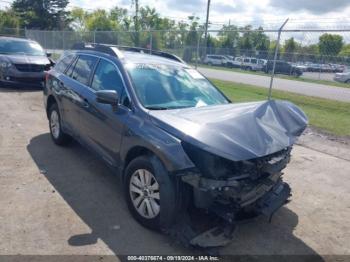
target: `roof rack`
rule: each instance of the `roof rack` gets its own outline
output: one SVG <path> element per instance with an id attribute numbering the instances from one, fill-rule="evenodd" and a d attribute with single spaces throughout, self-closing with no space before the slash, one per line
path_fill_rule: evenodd
<path id="1" fill-rule="evenodd" d="M 132 52 L 136 52 L 141 53 L 150 54 L 163 57 L 169 59 L 185 64 L 185 63 L 182 59 L 175 55 L 170 53 L 155 50 L 151 50 L 146 48 L 133 47 L 125 46 L 112 45 L 106 44 L 88 43 L 80 42 L 82 43 L 77 43 L 73 45 L 72 49 L 75 50 L 86 50 L 97 51 L 121 58 L 123 58 L 123 54 L 119 51 L 122 50 Z"/>
<path id="2" fill-rule="evenodd" d="M 87 50 L 96 51 L 108 54 L 112 56 L 117 56 L 115 57 L 121 58 L 123 57 L 122 53 L 118 50 L 116 46 L 102 44 L 90 43 L 81 42 L 73 45 L 72 48 L 74 50 Z"/>
<path id="3" fill-rule="evenodd" d="M 174 60 L 181 63 L 185 63 L 181 58 L 173 54 L 161 51 L 148 49 L 146 48 L 134 47 L 122 46 L 118 46 L 117 45 L 118 49 L 127 51 L 131 52 L 146 53 L 154 55 L 163 57 L 169 59 Z"/>

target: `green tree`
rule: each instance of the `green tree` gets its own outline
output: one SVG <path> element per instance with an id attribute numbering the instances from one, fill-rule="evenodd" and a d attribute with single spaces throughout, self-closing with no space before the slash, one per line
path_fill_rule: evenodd
<path id="1" fill-rule="evenodd" d="M 241 54 L 248 56 L 250 56 L 252 53 L 253 48 L 252 35 L 252 26 L 250 25 L 248 25 L 240 29 L 243 30 L 243 35 L 240 39 L 239 45 Z"/>
<path id="2" fill-rule="evenodd" d="M 15 29 L 15 31 L 18 31 L 20 24 L 20 19 L 12 9 L 9 9 L 4 11 L 0 10 L 0 32 L 5 33 L 11 30 Z"/>
<path id="3" fill-rule="evenodd" d="M 283 48 L 284 54 L 284 59 L 288 61 L 293 61 L 295 57 L 295 52 L 297 51 L 298 45 L 296 41 L 295 42 L 294 37 L 290 37 L 292 38 L 287 39 L 284 44 Z"/>
<path id="4" fill-rule="evenodd" d="M 231 51 L 229 55 L 234 55 L 238 54 L 238 50 L 237 50 L 239 43 L 239 34 L 238 29 L 236 26 L 232 25 L 223 25 L 218 34 L 218 45 L 223 48 L 227 48 Z"/>
<path id="5" fill-rule="evenodd" d="M 77 7 L 76 7 L 72 9 L 70 13 L 71 25 L 72 29 L 79 32 L 82 32 L 87 30 L 87 27 L 86 22 L 88 14 L 87 13 L 84 9 Z"/>
<path id="6" fill-rule="evenodd" d="M 12 3 L 12 7 L 21 19 L 21 26 L 24 26 L 30 29 L 43 29 L 48 30 L 59 29 L 63 29 L 67 27 L 70 21 L 68 16 L 69 12 L 65 10 L 69 2 L 68 0 L 16 0 Z"/>
<path id="7" fill-rule="evenodd" d="M 189 26 L 189 30 L 186 35 L 185 40 L 185 48 L 183 56 L 183 59 L 188 62 L 191 62 L 193 58 L 193 54 L 196 50 L 197 43 L 199 35 L 197 30 L 198 30 L 199 23 L 198 22 L 199 18 L 194 16 L 189 16 L 188 18 L 190 22 Z"/>
<path id="8" fill-rule="evenodd" d="M 257 28 L 259 29 L 253 31 L 251 35 L 252 43 L 254 48 L 256 52 L 260 58 L 264 58 L 266 59 L 268 55 L 269 45 L 270 47 L 270 41 L 268 36 L 264 33 L 264 29 L 261 27 Z"/>
<path id="9" fill-rule="evenodd" d="M 350 57 L 350 44 L 345 45 L 343 46 L 341 51 L 340 51 L 339 55 L 342 56 Z"/>
<path id="10" fill-rule="evenodd" d="M 319 37 L 319 41 L 318 45 L 320 54 L 324 56 L 337 56 L 341 50 L 344 44 L 342 35 L 331 34 L 325 33 Z"/>
<path id="11" fill-rule="evenodd" d="M 100 9 L 93 11 L 92 13 L 87 15 L 86 22 L 86 28 L 90 31 L 111 31 L 116 29 L 116 22 L 110 19 L 109 14 L 106 10 Z"/>

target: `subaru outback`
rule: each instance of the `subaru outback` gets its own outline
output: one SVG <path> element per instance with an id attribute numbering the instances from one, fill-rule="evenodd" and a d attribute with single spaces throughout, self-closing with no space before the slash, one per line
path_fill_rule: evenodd
<path id="1" fill-rule="evenodd" d="M 234 228 L 236 220 L 241 213 L 247 211 L 265 215 L 269 217 L 287 201 L 291 192 L 289 185 L 282 180 L 282 171 L 289 162 L 292 146 L 307 126 L 307 116 L 291 102 L 271 100 L 245 103 L 233 103 L 217 88 L 201 74 L 174 55 L 158 51 L 150 52 L 141 48 L 121 47 L 98 44 L 77 44 L 73 50 L 65 52 L 54 68 L 47 73 L 44 99 L 52 140 L 58 145 L 65 145 L 73 138 L 94 152 L 102 159 L 122 178 L 126 201 L 133 217 L 141 224 L 152 229 L 170 230 L 189 209 L 203 210 L 222 221 L 209 229 L 191 237 L 191 245 L 212 246 L 224 244 L 222 236 L 228 237 L 227 232 Z"/>

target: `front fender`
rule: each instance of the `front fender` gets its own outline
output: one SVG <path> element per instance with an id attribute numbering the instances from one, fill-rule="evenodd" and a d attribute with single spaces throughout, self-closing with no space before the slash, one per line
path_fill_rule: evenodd
<path id="1" fill-rule="evenodd" d="M 154 153 L 163 163 L 169 172 L 175 172 L 194 167 L 194 165 L 183 149 L 181 144 L 181 140 L 171 135 L 165 131 L 157 127 L 148 119 L 135 118 L 131 120 L 134 124 L 129 123 L 128 128 L 125 132 L 121 146 L 120 154 L 122 162 L 124 163 L 128 154 L 133 148 L 140 147 L 144 148 Z"/>

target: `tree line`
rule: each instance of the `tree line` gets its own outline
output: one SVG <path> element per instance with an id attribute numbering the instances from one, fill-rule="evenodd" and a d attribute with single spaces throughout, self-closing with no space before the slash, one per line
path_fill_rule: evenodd
<path id="1" fill-rule="evenodd" d="M 199 43 L 201 53 L 253 56 L 266 59 L 271 58 L 277 42 L 264 32 L 263 27 L 255 28 L 250 25 L 240 27 L 230 24 L 223 25 L 219 32 L 209 33 L 205 44 L 204 37 L 204 24 L 200 23 L 197 16 L 189 16 L 187 21 L 177 21 L 161 16 L 156 9 L 148 6 L 139 6 L 138 0 L 130 0 L 135 10 L 134 15 L 130 15 L 127 9 L 116 6 L 108 10 L 98 9 L 90 12 L 78 7 L 67 11 L 68 0 L 15 0 L 9 9 L 0 11 L 0 32 L 6 32 L 6 28 L 22 29 L 20 28 L 43 30 L 63 30 L 75 32 L 83 35 L 88 32 L 95 31 L 96 42 L 106 42 L 145 47 L 152 45 L 152 49 L 179 50 L 179 54 L 187 61 L 193 60 Z M 281 43 L 279 55 L 279 59 L 285 59 L 289 61 L 308 61 L 325 60 L 330 61 L 339 57 L 350 57 L 350 44 L 345 42 L 341 35 L 325 33 L 320 36 L 317 43 L 303 44 L 290 37 Z M 105 31 L 112 31 L 120 33 L 112 34 L 101 33 Z M 130 32 L 124 34 L 120 32 Z"/>

